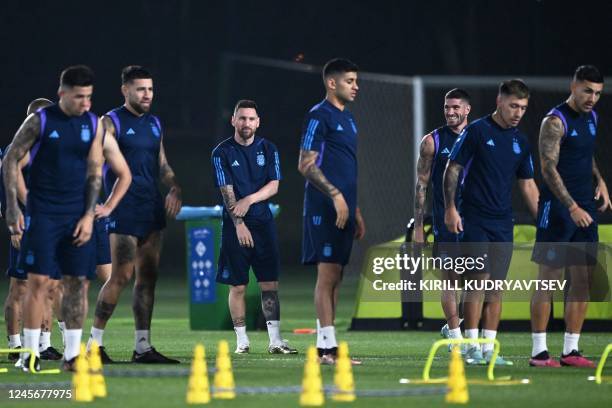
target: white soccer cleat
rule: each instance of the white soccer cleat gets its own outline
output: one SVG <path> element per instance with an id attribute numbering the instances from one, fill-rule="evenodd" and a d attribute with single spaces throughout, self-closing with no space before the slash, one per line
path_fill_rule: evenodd
<path id="1" fill-rule="evenodd" d="M 234 353 L 237 354 L 248 354 L 250 350 L 250 345 L 248 344 L 239 344 L 236 349 Z"/>

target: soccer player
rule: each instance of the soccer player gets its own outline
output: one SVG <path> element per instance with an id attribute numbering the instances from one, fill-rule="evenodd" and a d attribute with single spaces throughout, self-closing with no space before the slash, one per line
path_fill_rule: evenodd
<path id="1" fill-rule="evenodd" d="M 352 115 L 345 106 L 354 101 L 358 90 L 357 77 L 358 67 L 349 60 L 337 58 L 330 61 L 323 67 L 323 81 L 326 92 L 325 99 L 313 107 L 306 116 L 302 134 L 298 170 L 306 179 L 303 218 L 303 235 L 302 264 L 317 265 L 317 279 L 314 296 L 317 316 L 317 346 L 322 364 L 334 364 L 337 346 L 334 324 L 338 294 L 344 267 L 349 261 L 353 240 L 364 238 L 365 224 L 357 203 L 357 126 Z"/>
<path id="2" fill-rule="evenodd" d="M 279 253 L 274 220 L 267 201 L 277 193 L 281 177 L 279 157 L 276 146 L 267 140 L 255 135 L 260 123 L 256 102 L 249 100 L 241 100 L 236 103 L 231 122 L 235 130 L 234 136 L 223 141 L 212 151 L 212 165 L 217 185 L 220 189 L 224 204 L 222 238 L 216 281 L 230 286 L 228 304 L 237 339 L 236 354 L 248 353 L 250 349 L 245 322 L 245 293 L 249 278 L 249 271 L 252 267 L 261 290 L 261 302 L 270 341 L 268 349 L 269 354 L 296 354 L 297 350 L 290 348 L 280 337 L 280 305 L 278 295 L 278 283 L 280 268 Z"/>
<path id="3" fill-rule="evenodd" d="M 571 83 L 571 94 L 565 102 L 552 109 L 543 120 L 539 136 L 540 158 L 544 183 L 539 203 L 536 242 L 532 258 L 539 266 L 539 279 L 561 279 L 566 267 L 570 276 L 570 286 L 564 312 L 566 329 L 560 362 L 549 357 L 546 339 L 546 329 L 551 310 L 552 293 L 544 291 L 534 292 L 531 305 L 531 318 L 533 347 L 529 365 L 539 367 L 558 367 L 562 366 L 594 367 L 594 363 L 579 353 L 578 342 L 587 309 L 589 283 L 596 259 L 598 237 L 597 210 L 601 212 L 612 208 L 606 184 L 600 173 L 594 158 L 594 150 L 599 118 L 593 109 L 600 98 L 603 88 L 604 78 L 594 66 L 586 65 L 577 68 Z M 571 247 L 582 246 L 582 256 L 572 256 Z M 599 199 L 603 200 L 599 208 L 595 200 Z M 593 178 L 597 187 L 593 190 Z"/>
<path id="4" fill-rule="evenodd" d="M 454 88 L 445 95 L 444 105 L 445 125 L 424 136 L 421 142 L 419 158 L 417 164 L 417 173 L 414 210 L 414 242 L 424 244 L 424 237 L 423 222 L 427 190 L 430 179 L 433 189 L 432 211 L 434 240 L 433 256 L 445 258 L 449 256 L 449 251 L 454 253 L 453 243 L 459 242 L 459 235 L 448 231 L 444 222 L 443 174 L 453 145 L 459 135 L 468 124 L 468 116 L 471 109 L 469 94 L 463 89 Z M 449 338 L 462 338 L 460 326 L 460 320 L 455 292 L 451 290 L 442 291 L 441 303 L 447 322 L 442 329 L 442 336 Z M 459 277 L 452 271 L 442 271 L 445 280 L 454 281 Z"/>
<path id="5" fill-rule="evenodd" d="M 27 306 L 24 312 L 24 347 L 35 351 L 32 356 L 25 352 L 24 370 L 29 371 L 30 358 L 34 358 L 34 368 L 39 369 L 38 343 L 40 335 L 45 292 L 48 287 L 49 275 L 57 270 L 61 273 L 64 290 L 62 310 L 66 325 L 64 359 L 63 369 L 71 370 L 80 349 L 83 319 L 83 279 L 90 265 L 92 253 L 90 239 L 93 227 L 94 211 L 101 184 L 102 146 L 102 131 L 97 116 L 89 112 L 93 90 L 94 73 L 90 68 L 81 65 L 65 68 L 60 77 L 59 102 L 28 116 L 15 135 L 4 162 L 4 181 L 7 201 L 6 220 L 10 233 L 15 235 L 25 231 L 21 245 L 20 265 L 28 273 L 27 286 L 24 302 Z M 25 219 L 18 205 L 17 192 L 18 162 L 32 149 Z"/>
<path id="6" fill-rule="evenodd" d="M 444 176 L 445 224 L 451 233 L 463 232 L 461 240 L 472 255 L 480 257 L 487 255 L 487 268 L 482 271 L 473 271 L 473 279 L 502 280 L 506 278 L 512 255 L 513 227 L 512 204 L 512 187 L 515 178 L 531 214 L 536 217 L 538 190 L 533 178 L 534 170 L 527 137 L 517 127 L 527 108 L 529 97 L 529 91 L 523 80 L 513 79 L 500 83 L 496 102 L 498 106 L 493 113 L 471 123 L 459 137 L 452 149 Z M 488 291 L 482 311 L 483 337 L 489 339 L 495 339 L 501 313 L 501 291 Z M 464 302 L 465 334 L 467 338 L 478 339 L 478 327 L 481 311 L 480 297 L 482 293 L 478 291 L 467 291 Z M 484 344 L 481 350 L 477 343 L 471 343 L 466 352 L 465 358 L 468 364 L 483 364 L 491 360 L 493 352 L 493 343 Z M 463 177 L 461 195 L 463 221 L 457 211 L 455 197 L 460 175 L 463 170 Z M 513 364 L 498 356 L 494 364 L 503 365 Z"/>
<path id="7" fill-rule="evenodd" d="M 91 338 L 102 346 L 104 330 L 117 304 L 120 294 L 135 273 L 135 282 L 133 292 L 133 311 L 135 322 L 135 345 L 132 357 L 133 363 L 150 363 L 179 364 L 178 360 L 169 358 L 156 351 L 150 341 L 150 332 L 162 239 L 162 231 L 166 225 L 164 211 L 171 218 L 175 218 L 181 207 L 181 189 L 166 158 L 163 140 L 163 131 L 159 119 L 149 112 L 154 96 L 152 75 L 142 66 L 126 66 L 122 72 L 122 92 L 125 100 L 124 105 L 107 113 L 103 118 L 107 138 L 115 138 L 132 174 L 132 181 L 127 192 L 110 215 L 109 229 L 112 259 L 112 270 L 110 278 L 101 289 L 96 306 Z M 112 171 L 106 171 L 104 183 L 108 195 L 118 176 Z M 169 189 L 164 203 L 158 187 L 159 180 Z M 112 361 L 102 348 L 104 361 Z M 105 216 L 110 213 L 106 207 Z"/>

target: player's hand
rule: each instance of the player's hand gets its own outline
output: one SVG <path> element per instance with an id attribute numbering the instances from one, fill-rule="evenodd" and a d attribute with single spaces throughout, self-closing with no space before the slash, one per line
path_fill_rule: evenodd
<path id="1" fill-rule="evenodd" d="M 335 225 L 340 229 L 344 229 L 346 225 L 349 215 L 349 211 L 348 206 L 342 194 L 343 193 L 339 193 L 333 197 L 333 202 L 334 206 L 337 216 Z"/>
<path id="2" fill-rule="evenodd" d="M 181 208 L 182 204 L 182 200 L 181 193 L 180 189 L 176 187 L 171 187 L 166 197 L 165 202 L 165 206 L 166 214 L 171 218 L 175 218 Z"/>
<path id="3" fill-rule="evenodd" d="M 15 249 L 20 250 L 20 243 L 23 235 L 21 234 L 10 235 L 11 243 L 11 244 Z"/>
<path id="4" fill-rule="evenodd" d="M 106 218 L 104 217 L 109 217 L 112 211 L 113 210 L 104 205 L 97 204 L 94 211 L 95 215 L 95 219 Z"/>
<path id="5" fill-rule="evenodd" d="M 589 213 L 584 210 L 578 206 L 572 211 L 570 211 L 570 215 L 575 224 L 580 227 L 585 228 L 589 226 L 593 221 Z"/>
<path id="6" fill-rule="evenodd" d="M 236 231 L 238 239 L 239 242 L 241 246 L 250 248 L 254 247 L 254 242 L 251 234 L 247 226 L 243 223 L 240 223 L 236 225 Z"/>
<path id="7" fill-rule="evenodd" d="M 6 220 L 7 226 L 11 235 L 21 235 L 25 229 L 25 224 L 24 217 L 20 209 L 16 207 L 13 211 L 8 206 L 6 216 Z"/>
<path id="8" fill-rule="evenodd" d="M 82 246 L 88 242 L 91 238 L 93 229 L 94 215 L 93 213 L 87 213 L 81 217 L 77 224 L 73 233 L 74 241 L 73 239 L 73 244 L 78 247 Z"/>
<path id="9" fill-rule="evenodd" d="M 445 224 L 449 232 L 456 234 L 463 231 L 462 221 L 460 216 L 458 212 L 455 207 L 446 208 L 444 218 Z"/>
<path id="10" fill-rule="evenodd" d="M 249 196 L 243 198 L 236 202 L 234 206 L 231 210 L 233 214 L 237 217 L 244 217 L 249 210 L 251 204 Z"/>
<path id="11" fill-rule="evenodd" d="M 603 203 L 598 209 L 598 211 L 603 212 L 609 209 L 612 209 L 612 203 L 611 203 L 607 187 L 605 182 L 602 179 L 598 184 L 596 188 L 595 195 L 595 200 L 603 199 Z"/>
<path id="12" fill-rule="evenodd" d="M 359 240 L 363 239 L 365 235 L 366 231 L 365 222 L 359 208 L 356 209 L 355 217 L 356 225 L 355 230 L 354 239 Z"/>

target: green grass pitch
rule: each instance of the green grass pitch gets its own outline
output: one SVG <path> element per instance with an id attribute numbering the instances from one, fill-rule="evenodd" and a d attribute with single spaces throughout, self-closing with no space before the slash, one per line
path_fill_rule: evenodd
<path id="1" fill-rule="evenodd" d="M 558 370 L 528 368 L 527 359 L 531 349 L 530 333 L 500 333 L 502 356 L 514 361 L 515 367 L 497 369 L 496 374 L 531 379 L 531 385 L 503 386 L 469 385 L 470 407 L 521 407 L 535 406 L 612 407 L 612 384 L 597 385 L 587 379 L 595 370 L 564 368 Z M 301 351 L 298 356 L 271 356 L 267 354 L 267 332 L 250 332 L 251 355 L 231 355 L 237 386 L 295 386 L 301 384 L 306 347 L 315 343 L 315 335 L 294 335 L 293 328 L 314 326 L 312 295 L 314 275 L 312 270 L 298 268 L 285 274 L 281 281 L 282 335 Z M 401 389 L 414 386 L 399 384 L 399 378 L 419 378 L 431 343 L 440 338 L 438 332 L 346 332 L 354 305 L 355 278 L 348 278 L 342 293 L 337 322 L 339 339 L 348 341 L 351 354 L 363 360 L 364 365 L 353 368 L 357 389 Z M 227 339 L 232 349 L 235 345 L 234 333 L 230 331 L 193 332 L 188 329 L 188 292 L 184 280 L 162 280 L 158 286 L 152 334 L 152 340 L 157 349 L 181 360 L 183 369 L 189 367 L 195 342 L 205 343 L 209 368 L 214 366 L 214 358 L 218 340 Z M 94 401 L 91 406 L 108 407 L 172 407 L 185 406 L 187 378 L 107 378 L 108 398 Z M 112 358 L 126 361 L 130 359 L 133 345 L 133 322 L 131 316 L 131 291 L 126 290 L 105 334 L 105 345 Z M 443 395 L 406 397 L 359 397 L 350 407 L 433 407 L 445 405 Z M 254 395 L 238 395 L 234 401 L 212 401 L 210 405 L 218 407 L 298 407 L 298 394 Z M 70 381 L 68 374 L 35 376 L 19 372 L 10 366 L 3 355 L 0 359 L 0 368 L 9 368 L 9 373 L 0 374 L 0 383 L 28 383 L 38 381 Z M 598 358 L 606 345 L 612 341 L 612 332 L 582 335 L 580 345 L 585 355 Z M 7 389 L 0 388 L 0 407 L 57 406 L 75 406 L 72 402 L 52 400 L 10 400 Z M 432 371 L 433 376 L 447 375 L 449 356 L 445 349 L 438 353 Z M 559 354 L 562 344 L 562 333 L 553 333 L 548 336 L 551 353 Z M 90 293 L 91 308 L 84 332 L 84 340 L 90 331 L 94 300 L 100 285 L 94 284 Z M 486 378 L 486 369 L 481 367 L 466 367 L 467 378 Z M 333 367 L 322 367 L 324 384 L 333 384 Z M 136 366 L 127 363 L 115 366 L 119 368 L 160 368 Z M 53 344 L 62 346 L 54 325 Z M 4 300 L 7 284 L 4 280 L 0 294 Z M 325 406 L 340 406 L 347 403 L 336 403 L 328 400 Z M 54 368 L 58 364 L 47 362 L 42 368 Z M 604 374 L 612 372 L 612 360 Z M 3 335 L 1 347 L 7 346 Z M 3 322 L 0 333 L 4 334 L 5 327 Z"/>

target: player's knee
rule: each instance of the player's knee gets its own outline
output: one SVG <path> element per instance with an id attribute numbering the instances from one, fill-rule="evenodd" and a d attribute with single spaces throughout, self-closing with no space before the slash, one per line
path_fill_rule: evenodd
<path id="1" fill-rule="evenodd" d="M 246 292 L 246 285 L 238 285 L 234 286 L 230 286 L 230 291 L 232 295 L 237 296 L 244 296 Z"/>

